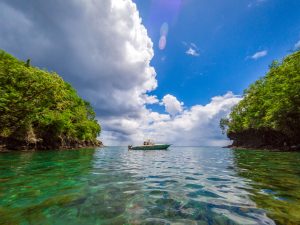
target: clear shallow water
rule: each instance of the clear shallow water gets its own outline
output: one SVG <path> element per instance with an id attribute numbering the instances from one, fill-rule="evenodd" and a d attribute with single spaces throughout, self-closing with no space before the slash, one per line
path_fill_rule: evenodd
<path id="1" fill-rule="evenodd" d="M 111 147 L 95 150 L 79 150 L 0 154 L 0 224 L 276 224 L 300 224 L 300 153 L 287 153 L 194 147 L 174 147 L 167 151 L 129 151 L 124 147 Z"/>

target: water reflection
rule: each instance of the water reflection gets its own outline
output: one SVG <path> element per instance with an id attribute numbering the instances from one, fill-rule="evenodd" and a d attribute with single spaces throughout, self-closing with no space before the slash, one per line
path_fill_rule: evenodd
<path id="1" fill-rule="evenodd" d="M 266 209 L 269 216 L 275 220 L 277 224 L 287 225 L 288 224 L 300 224 L 300 153 L 294 152 L 275 152 L 265 151 L 243 150 L 234 150 L 234 161 L 236 166 L 236 170 L 239 176 L 247 178 L 249 186 L 245 190 L 251 193 L 251 199 L 256 203 L 258 207 Z"/>

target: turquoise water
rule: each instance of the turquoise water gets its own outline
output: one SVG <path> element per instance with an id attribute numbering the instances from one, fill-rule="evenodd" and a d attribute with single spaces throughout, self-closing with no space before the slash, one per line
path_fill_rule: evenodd
<path id="1" fill-rule="evenodd" d="M 6 153 L 0 154 L 0 224 L 276 224 L 300 224 L 300 153 L 286 153 L 224 149 L 220 148 L 185 147 L 173 147 L 166 151 L 128 151 L 126 147 L 106 147 L 108 148 L 77 150 L 17 153 Z"/>

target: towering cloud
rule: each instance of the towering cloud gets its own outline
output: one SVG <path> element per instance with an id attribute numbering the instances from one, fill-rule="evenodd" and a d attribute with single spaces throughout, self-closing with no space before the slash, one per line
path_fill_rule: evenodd
<path id="1" fill-rule="evenodd" d="M 75 86 L 81 96 L 91 102 L 103 127 L 103 140 L 108 144 L 115 144 L 124 143 L 150 136 L 168 141 L 172 141 L 181 134 L 186 135 L 186 144 L 191 138 L 188 132 L 194 132 L 206 122 L 207 126 L 221 114 L 227 111 L 237 100 L 236 96 L 226 94 L 218 101 L 214 98 L 211 103 L 205 106 L 195 106 L 188 110 L 182 110 L 182 104 L 174 96 L 166 95 L 162 101 L 168 114 L 162 114 L 150 111 L 146 108 L 146 104 L 155 104 L 160 101 L 149 93 L 157 87 L 156 74 L 154 68 L 149 65 L 153 55 L 152 40 L 148 37 L 146 28 L 142 25 L 138 10 L 132 0 L 105 0 L 101 1 L 85 0 L 62 1 L 58 0 L 49 1 L 37 0 L 2 0 L 0 4 L 0 47 L 19 58 L 24 59 L 31 58 L 34 65 L 58 72 L 66 80 Z M 217 138 L 213 132 L 214 127 L 205 134 L 205 138 L 215 144 Z M 187 128 L 186 124 L 193 124 L 192 128 Z M 219 105 L 214 107 L 217 101 Z M 197 142 L 193 138 L 192 143 Z M 204 117 L 203 108 L 206 112 Z"/>
<path id="2" fill-rule="evenodd" d="M 86 0 L 66 1 L 38 1 L 34 0 L 25 2 L 20 0 L 1 2 L 0 12 L 1 34 L 1 47 L 21 58 L 32 58 L 33 63 L 42 67 L 57 71 L 67 80 L 71 82 L 79 90 L 80 94 L 92 102 L 100 116 L 113 116 L 117 115 L 138 116 L 136 112 L 149 99 L 142 96 L 147 92 L 152 90 L 157 86 L 154 69 L 149 64 L 153 56 L 152 43 L 145 28 L 142 24 L 135 4 L 128 0 L 124 1 L 111 0 L 99 1 Z"/>

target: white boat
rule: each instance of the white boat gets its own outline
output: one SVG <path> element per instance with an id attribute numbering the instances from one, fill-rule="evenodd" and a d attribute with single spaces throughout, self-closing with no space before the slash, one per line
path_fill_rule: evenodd
<path id="1" fill-rule="evenodd" d="M 149 140 L 142 143 L 144 144 L 139 146 L 135 146 L 129 145 L 128 148 L 130 150 L 164 150 L 169 149 L 167 148 L 171 145 L 169 144 L 156 144 L 152 142 Z"/>

